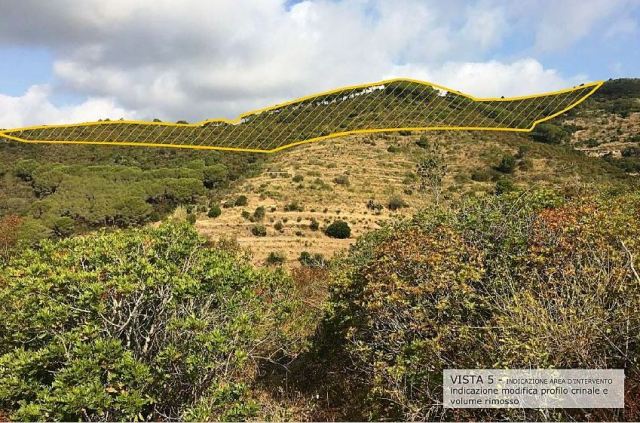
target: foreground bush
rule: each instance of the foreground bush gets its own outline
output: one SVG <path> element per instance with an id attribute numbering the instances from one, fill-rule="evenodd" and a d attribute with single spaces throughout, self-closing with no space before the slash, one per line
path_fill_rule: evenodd
<path id="1" fill-rule="evenodd" d="M 624 418 L 637 421 L 639 407 L 640 313 L 640 279 L 637 270 L 640 266 L 640 228 L 637 223 L 640 206 L 640 195 L 563 203 L 551 193 L 537 192 L 525 194 L 513 193 L 471 202 L 454 211 L 429 210 L 409 221 L 374 232 L 359 239 L 349 256 L 337 268 L 329 303 L 326 343 L 346 352 L 352 370 L 342 382 L 354 398 L 352 406 L 365 419 L 418 420 L 593 419 L 616 420 Z M 456 410 L 455 416 L 436 405 L 442 401 L 442 370 L 446 368 L 626 368 L 626 415 L 615 411 L 554 411 L 546 415 L 534 410 L 523 411 Z"/>
<path id="2" fill-rule="evenodd" d="M 261 357 L 273 356 L 284 345 L 290 346 L 281 329 L 294 307 L 290 294 L 291 282 L 283 273 L 254 270 L 249 264 L 225 251 L 209 249 L 190 226 L 164 225 L 157 229 L 109 233 L 69 239 L 55 243 L 44 241 L 39 250 L 28 250 L 13 259 L 0 275 L 0 408 L 18 420 L 150 420 L 155 419 L 238 420 L 256 416 L 257 404 L 248 390 Z"/>

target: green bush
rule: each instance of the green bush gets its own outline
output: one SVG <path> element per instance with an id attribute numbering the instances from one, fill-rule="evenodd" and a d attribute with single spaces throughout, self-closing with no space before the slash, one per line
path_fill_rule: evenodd
<path id="1" fill-rule="evenodd" d="M 422 136 L 414 143 L 419 147 L 424 149 L 428 149 L 430 146 L 430 144 L 428 139 L 426 136 Z"/>
<path id="2" fill-rule="evenodd" d="M 319 230 L 319 223 L 316 218 L 312 218 L 310 223 L 309 225 L 309 229 L 313 231 L 315 231 Z"/>
<path id="3" fill-rule="evenodd" d="M 388 201 L 387 206 L 389 210 L 395 211 L 399 209 L 408 207 L 407 203 L 402 197 L 398 196 L 392 196 Z"/>
<path id="4" fill-rule="evenodd" d="M 156 229 L 103 233 L 56 242 L 43 241 L 37 250 L 26 249 L 2 270 L 0 288 L 0 408 L 15 420 L 105 420 L 181 420 L 190 416 L 203 420 L 240 420 L 256 417 L 255 402 L 244 387 L 256 373 L 261 357 L 268 357 L 275 351 L 292 346 L 281 329 L 295 305 L 291 295 L 292 283 L 284 274 L 254 270 L 249 264 L 225 251 L 209 249 L 190 225 L 163 225 Z"/>
<path id="5" fill-rule="evenodd" d="M 217 164 L 205 167 L 203 170 L 203 183 L 206 188 L 211 189 L 221 186 L 227 181 L 228 177 L 228 171 L 227 167 L 221 164 Z"/>
<path id="6" fill-rule="evenodd" d="M 495 169 L 503 173 L 513 173 L 516 167 L 517 162 L 515 157 L 509 154 L 507 154 L 502 157 L 501 161 Z"/>
<path id="7" fill-rule="evenodd" d="M 274 229 L 280 232 L 282 232 L 284 228 L 282 221 L 278 220 L 274 225 Z"/>
<path id="8" fill-rule="evenodd" d="M 263 225 L 256 225 L 251 228 L 251 232 L 254 236 L 261 237 L 265 237 L 267 234 L 266 227 Z"/>
<path id="9" fill-rule="evenodd" d="M 264 218 L 266 213 L 265 208 L 266 207 L 260 206 L 258 206 L 255 210 L 253 214 L 253 218 L 257 221 L 262 221 Z"/>
<path id="10" fill-rule="evenodd" d="M 217 204 L 212 204 L 207 214 L 208 217 L 211 218 L 216 218 L 220 216 L 222 212 L 222 211 L 219 205 Z"/>
<path id="11" fill-rule="evenodd" d="M 351 230 L 347 222 L 341 220 L 337 220 L 329 225 L 325 230 L 326 235 L 332 238 L 345 239 L 350 237 Z"/>
<path id="12" fill-rule="evenodd" d="M 53 220 L 51 228 L 55 235 L 62 238 L 70 236 L 74 232 L 75 224 L 74 220 L 69 217 L 65 216 L 63 217 L 59 217 Z"/>
<path id="13" fill-rule="evenodd" d="M 266 264 L 271 265 L 281 265 L 285 263 L 286 261 L 286 255 L 284 252 L 278 251 L 271 251 L 267 257 L 266 260 Z"/>
<path id="14" fill-rule="evenodd" d="M 496 181 L 495 188 L 495 192 L 498 196 L 499 195 L 510 192 L 511 192 L 517 189 L 511 178 L 504 176 L 500 178 Z"/>
<path id="15" fill-rule="evenodd" d="M 298 183 L 303 181 L 305 176 L 298 174 L 292 178 L 292 181 Z"/>
<path id="16" fill-rule="evenodd" d="M 248 199 L 245 195 L 241 195 L 237 197 L 234 202 L 234 206 L 238 207 L 239 206 L 244 206 L 248 205 Z"/>
<path id="17" fill-rule="evenodd" d="M 536 141 L 545 143 L 550 144 L 561 144 L 566 142 L 570 139 L 570 134 L 566 130 L 559 126 L 554 124 L 546 123 L 542 123 L 537 125 L 531 133 L 531 137 Z"/>

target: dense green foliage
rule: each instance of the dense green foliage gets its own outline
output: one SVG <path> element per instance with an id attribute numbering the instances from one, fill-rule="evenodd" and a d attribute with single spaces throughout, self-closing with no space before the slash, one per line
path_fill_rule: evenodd
<path id="1" fill-rule="evenodd" d="M 515 414 L 508 411 L 457 410 L 455 417 L 436 405 L 442 396 L 442 370 L 446 368 L 625 368 L 628 388 L 637 389 L 640 378 L 638 363 L 640 356 L 640 323 L 640 278 L 636 270 L 640 265 L 640 228 L 637 224 L 640 202 L 639 194 L 581 200 L 566 204 L 552 192 L 536 191 L 525 194 L 517 193 L 467 202 L 455 210 L 428 209 L 409 220 L 363 236 L 333 276 L 326 343 L 345 349 L 354 370 L 348 373 L 345 392 L 362 394 L 354 397 L 351 406 L 361 410 L 363 419 L 421 420 L 458 419 L 542 419 L 536 410 Z M 554 411 L 545 418 L 582 420 L 589 418 L 583 413 Z M 637 410 L 637 391 L 627 391 L 627 410 Z M 603 412 L 599 418 L 616 421 L 622 414 Z"/>
<path id="2" fill-rule="evenodd" d="M 0 145 L 0 216 L 17 215 L 22 217 L 22 224 L 32 227 L 37 226 L 54 235 L 63 236 L 105 226 L 124 227 L 136 226 L 151 221 L 156 221 L 180 204 L 208 203 L 208 198 L 218 197 L 221 190 L 232 181 L 257 170 L 259 165 L 253 155 L 229 155 L 213 152 L 207 154 L 157 149 L 39 145 L 28 145 L 4 141 Z M 29 243 L 31 239 L 21 238 Z"/>
<path id="3" fill-rule="evenodd" d="M 536 141 L 545 143 L 550 144 L 559 144 L 564 143 L 568 141 L 570 137 L 570 133 L 562 127 L 555 124 L 549 123 L 542 123 L 537 125 L 531 133 L 531 137 Z"/>
<path id="4" fill-rule="evenodd" d="M 267 356 L 291 345 L 281 328 L 296 305 L 290 294 L 291 282 L 282 272 L 256 271 L 242 260 L 225 251 L 207 248 L 190 226 L 163 225 L 159 229 L 106 233 L 54 242 L 44 241 L 39 249 L 26 251 L 14 258 L 0 277 L 0 407 L 17 420 L 123 420 L 176 418 L 234 420 L 249 418 L 257 412 L 255 400 L 249 397 L 248 386 L 255 374 L 260 356 Z"/>
<path id="5" fill-rule="evenodd" d="M 351 230 L 347 222 L 341 220 L 337 220 L 326 227 L 325 234 L 330 237 L 334 238 L 343 239 L 350 238 Z"/>

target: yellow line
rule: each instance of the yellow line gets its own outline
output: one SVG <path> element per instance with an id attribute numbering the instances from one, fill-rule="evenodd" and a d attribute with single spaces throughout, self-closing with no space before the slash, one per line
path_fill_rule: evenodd
<path id="1" fill-rule="evenodd" d="M 25 143 L 48 144 L 79 144 L 102 145 L 160 147 L 189 149 L 265 153 L 274 153 L 298 145 L 350 135 L 404 131 L 466 130 L 498 131 L 513 132 L 531 132 L 537 124 L 551 119 L 575 107 L 584 101 L 594 93 L 603 85 L 605 81 L 597 81 L 570 88 L 537 94 L 513 97 L 477 97 L 434 83 L 407 78 L 394 78 L 372 83 L 355 85 L 338 88 L 302 97 L 286 102 L 243 113 L 234 119 L 219 118 L 204 120 L 200 122 L 189 124 L 129 120 L 101 121 L 70 124 L 40 125 L 18 128 L 0 131 L 0 137 Z M 477 102 L 502 101 L 511 101 L 552 96 L 591 87 L 590 91 L 577 101 L 563 109 L 547 117 L 534 121 L 531 127 L 525 129 L 517 128 L 469 127 L 444 126 L 440 127 L 407 127 L 368 129 L 339 132 L 290 143 L 270 150 L 213 146 L 149 143 L 119 142 L 48 140 L 29 140 L 8 134 L 30 130 L 86 126 L 124 124 L 160 125 L 170 127 L 202 127 L 211 123 L 237 124 L 247 117 L 319 97 L 339 93 L 347 90 L 376 87 L 395 82 L 410 82 L 454 93 Z"/>

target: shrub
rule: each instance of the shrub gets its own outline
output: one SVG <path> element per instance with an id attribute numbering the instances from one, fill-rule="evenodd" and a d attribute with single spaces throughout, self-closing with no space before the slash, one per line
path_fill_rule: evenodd
<path id="1" fill-rule="evenodd" d="M 630 147 L 627 147 L 623 149 L 621 153 L 622 157 L 640 157 L 640 147 L 634 146 Z"/>
<path id="2" fill-rule="evenodd" d="M 531 133 L 531 137 L 536 141 L 545 143 L 550 144 L 560 144 L 565 142 L 569 140 L 570 134 L 566 130 L 559 126 L 554 124 L 546 123 L 542 123 L 537 125 Z"/>
<path id="3" fill-rule="evenodd" d="M 196 215 L 192 213 L 188 213 L 186 216 L 186 221 L 190 224 L 195 224 L 196 220 Z"/>
<path id="4" fill-rule="evenodd" d="M 388 201 L 387 205 L 388 209 L 394 211 L 399 209 L 408 207 L 408 205 L 404 199 L 403 199 L 399 196 L 392 196 Z"/>
<path id="5" fill-rule="evenodd" d="M 337 220 L 329 225 L 325 230 L 325 234 L 330 237 L 334 238 L 343 239 L 350 238 L 351 230 L 347 222 L 341 220 Z"/>
<path id="6" fill-rule="evenodd" d="M 294 201 L 289 203 L 284 206 L 284 211 L 288 212 L 297 211 L 302 212 L 304 209 L 304 207 L 296 201 Z"/>
<path id="7" fill-rule="evenodd" d="M 220 216 L 222 212 L 222 211 L 219 205 L 215 204 L 212 204 L 207 214 L 208 217 L 211 218 L 216 218 Z"/>
<path id="8" fill-rule="evenodd" d="M 235 200 L 234 205 L 237 206 L 244 206 L 248 205 L 248 198 L 244 195 L 239 195 Z"/>
<path id="9" fill-rule="evenodd" d="M 399 147 L 395 145 L 391 145 L 387 147 L 387 152 L 392 153 L 396 153 L 400 151 L 400 147 Z"/>
<path id="10" fill-rule="evenodd" d="M 284 252 L 278 251 L 271 251 L 267 257 L 266 260 L 266 264 L 271 265 L 281 265 L 285 263 L 286 261 L 286 255 Z"/>
<path id="11" fill-rule="evenodd" d="M 298 174 L 292 178 L 292 181 L 298 183 L 303 181 L 305 176 Z"/>
<path id="12" fill-rule="evenodd" d="M 498 196 L 499 195 L 509 192 L 514 191 L 516 188 L 511 178 L 505 177 L 501 177 L 496 183 L 495 188 L 495 192 Z"/>
<path id="13" fill-rule="evenodd" d="M 75 224 L 74 220 L 69 217 L 65 216 L 54 219 L 51 227 L 55 235 L 62 238 L 70 236 L 74 232 Z"/>
<path id="14" fill-rule="evenodd" d="M 472 200 L 453 211 L 427 210 L 411 219 L 360 237 L 336 271 L 330 286 L 329 312 L 325 321 L 325 348 L 336 347 L 325 354 L 339 355 L 353 366 L 350 375 L 341 374 L 339 382 L 354 395 L 353 404 L 370 404 L 366 411 L 371 420 L 546 420 L 539 410 L 522 410 L 518 417 L 505 410 L 447 410 L 438 405 L 442 397 L 442 370 L 448 368 L 490 368 L 498 365 L 507 368 L 634 368 L 627 377 L 636 387 L 640 380 L 640 373 L 629 361 L 640 354 L 636 333 L 627 330 L 640 324 L 640 282 L 628 259 L 640 256 L 640 228 L 635 223 L 640 201 L 638 194 L 585 200 L 563 205 L 556 195 L 545 191 Z M 583 420 L 593 411 L 558 411 L 557 420 Z M 626 419 L 638 419 L 638 409 L 627 408 Z M 617 420 L 613 414 L 605 411 L 598 419 Z M 627 392 L 627 399 L 637 398 L 637 390 Z M 580 339 L 569 334 L 581 333 Z"/>
<path id="15" fill-rule="evenodd" d="M 251 232 L 254 236 L 261 237 L 265 237 L 267 234 L 266 227 L 263 225 L 256 225 L 251 228 Z"/>
<path id="16" fill-rule="evenodd" d="M 516 167 L 516 161 L 515 157 L 509 154 L 503 156 L 499 165 L 495 168 L 499 171 L 503 173 L 513 173 Z"/>
<path id="17" fill-rule="evenodd" d="M 21 179 L 25 181 L 29 181 L 32 179 L 32 175 L 35 170 L 38 166 L 38 164 L 35 160 L 29 159 L 25 159 L 17 162 L 14 167 L 14 175 Z"/>
<path id="18" fill-rule="evenodd" d="M 319 222 L 314 218 L 312 218 L 309 226 L 310 230 L 315 231 L 317 231 L 319 228 Z"/>
<path id="19" fill-rule="evenodd" d="M 284 226 L 282 222 L 282 221 L 277 221 L 274 225 L 274 229 L 282 233 Z"/>
<path id="20" fill-rule="evenodd" d="M 366 204 L 367 209 L 378 212 L 380 212 L 384 207 L 383 205 L 379 203 L 372 199 L 369 199 Z"/>
<path id="21" fill-rule="evenodd" d="M 522 159 L 526 157 L 531 149 L 532 148 L 528 145 L 520 145 L 518 148 L 518 150 L 515 157 L 518 159 Z"/>
<path id="22" fill-rule="evenodd" d="M 256 208 L 253 214 L 253 216 L 256 221 L 260 221 L 264 219 L 265 215 L 265 207 L 261 206 L 260 206 Z"/>
<path id="23" fill-rule="evenodd" d="M 190 225 L 161 225 L 155 229 L 107 232 L 55 242 L 43 241 L 41 249 L 24 251 L 4 270 L 0 293 L 3 305 L 0 310 L 0 401 L 4 414 L 14 420 L 88 421 L 181 420 L 194 415 L 200 420 L 243 420 L 256 418 L 255 402 L 244 388 L 258 372 L 259 359 L 291 346 L 282 328 L 297 305 L 291 294 L 292 282 L 284 273 L 254 270 L 249 264 L 225 251 L 209 248 Z"/>
<path id="24" fill-rule="evenodd" d="M 419 147 L 424 149 L 428 149 L 430 145 L 429 142 L 428 138 L 424 136 L 422 136 L 414 143 Z"/>

